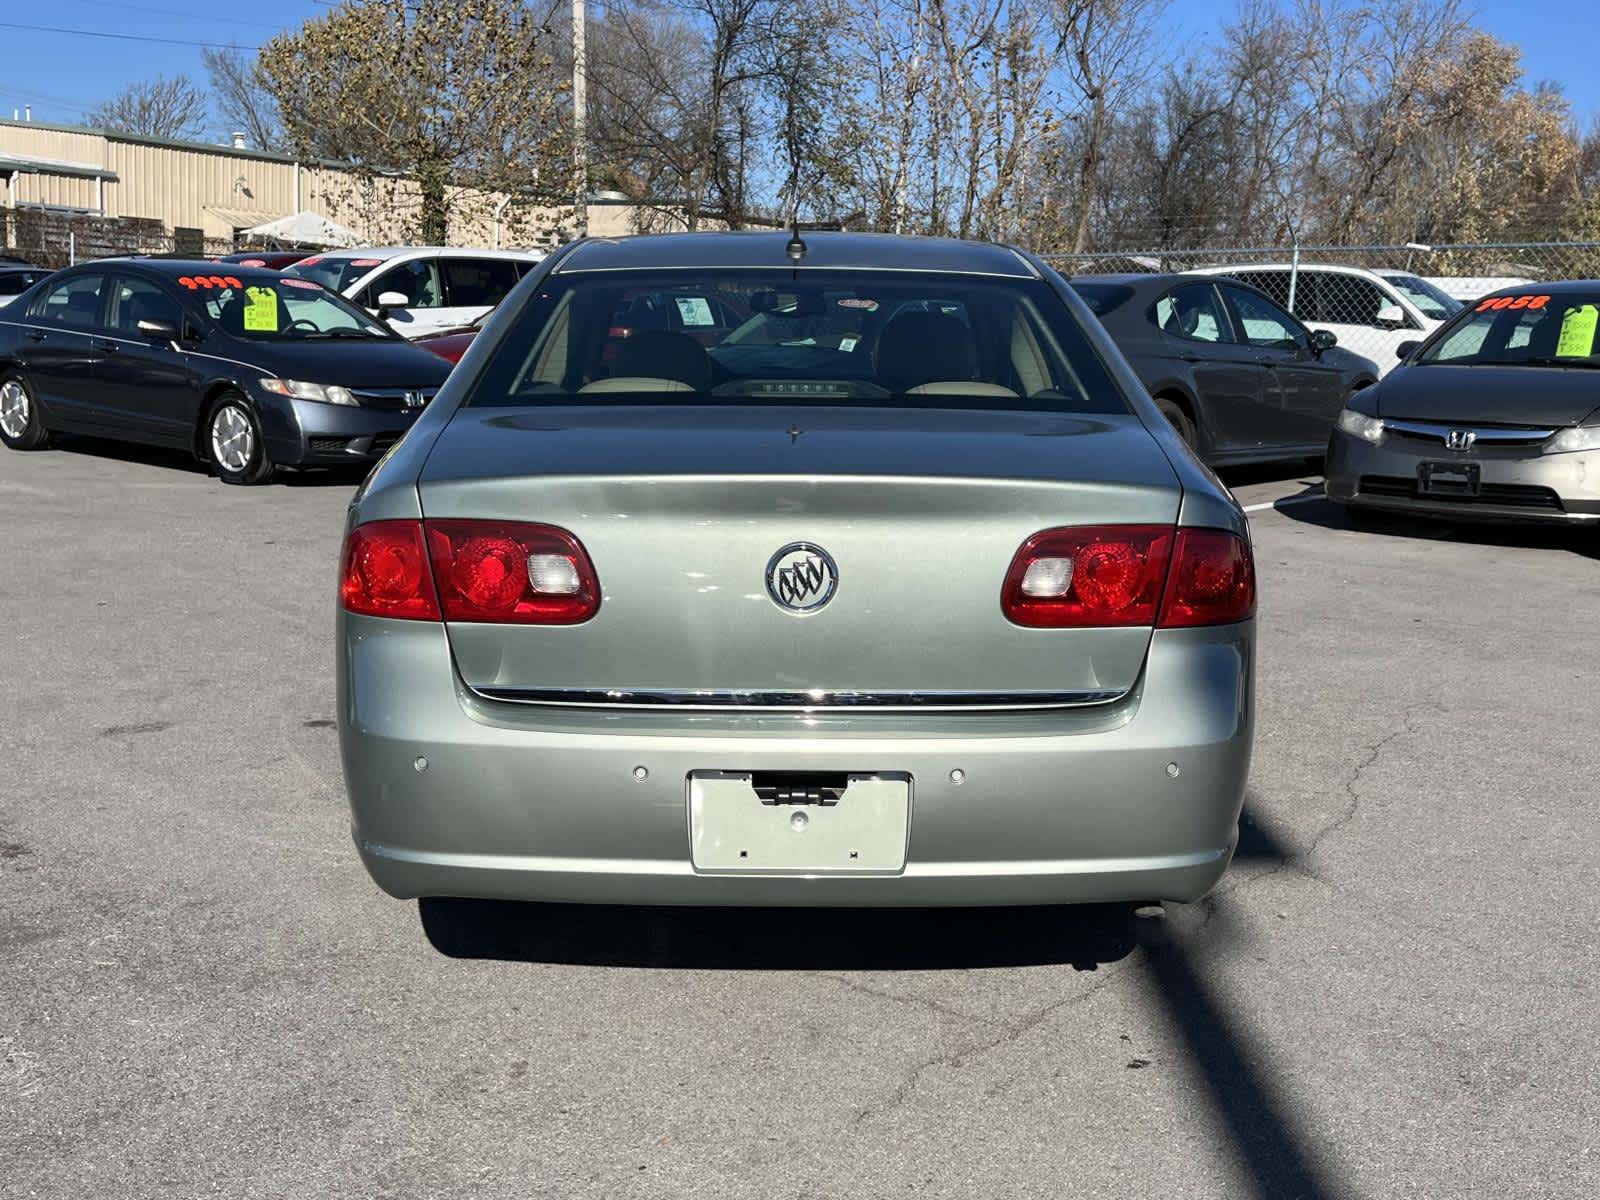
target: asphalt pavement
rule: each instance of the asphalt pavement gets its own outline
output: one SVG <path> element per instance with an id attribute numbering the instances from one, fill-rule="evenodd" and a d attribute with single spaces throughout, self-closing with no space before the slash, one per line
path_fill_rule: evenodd
<path id="1" fill-rule="evenodd" d="M 1258 740 L 1239 858 L 1210 899 L 1149 917 L 1112 909 L 897 913 L 660 911 L 499 906 L 471 958 L 435 950 L 465 914 L 388 900 L 366 878 L 350 846 L 333 726 L 332 591 L 344 508 L 355 479 L 304 477 L 264 489 L 226 488 L 177 456 L 81 442 L 57 452 L 0 454 L 0 1193 L 2 1197 L 951 1197 L 1591 1197 L 1600 1193 L 1600 1019 L 1597 1015 L 1600 535 L 1428 525 L 1356 532 L 1295 467 L 1230 475 L 1253 520 L 1261 594 Z"/>

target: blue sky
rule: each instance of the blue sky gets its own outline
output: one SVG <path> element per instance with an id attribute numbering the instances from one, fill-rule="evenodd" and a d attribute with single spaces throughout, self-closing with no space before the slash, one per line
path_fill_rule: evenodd
<path id="1" fill-rule="evenodd" d="M 133 39 L 150 38 L 256 46 L 279 29 L 296 26 L 309 15 L 326 10 L 326 0 L 50 0 L 0 0 L 0 115 L 31 103 L 36 120 L 75 123 L 83 111 L 135 79 L 185 73 L 204 83 L 198 46 Z M 1479 10 L 1479 25 L 1522 48 L 1529 81 L 1552 80 L 1563 85 L 1585 127 L 1600 111 L 1600 72 L 1594 71 L 1592 38 L 1572 36 L 1568 21 L 1529 19 L 1533 12 L 1518 5 L 1495 4 Z M 1171 12 L 1178 24 L 1174 44 L 1210 34 L 1233 12 L 1235 0 L 1177 0 Z M 130 35 L 119 39 L 11 28 L 14 23 Z"/>

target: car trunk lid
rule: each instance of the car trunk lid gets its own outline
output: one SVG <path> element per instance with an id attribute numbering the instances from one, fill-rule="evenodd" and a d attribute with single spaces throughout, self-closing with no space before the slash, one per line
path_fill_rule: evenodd
<path id="1" fill-rule="evenodd" d="M 603 589 L 600 611 L 584 625 L 556 627 L 452 622 L 448 633 L 463 680 L 478 690 L 517 697 L 612 702 L 949 702 L 1108 698 L 1133 686 L 1148 648 L 1150 628 L 1038 629 L 1013 626 L 1000 611 L 1001 584 L 1017 547 L 1041 529 L 1069 524 L 1175 524 L 1182 492 L 1167 459 L 1137 418 L 1030 413 L 834 408 L 598 407 L 461 410 L 441 434 L 419 481 L 424 516 L 541 522 L 566 528 L 586 546 Z M 829 602 L 799 616 L 776 603 L 766 582 L 773 555 L 796 542 L 821 548 L 837 567 L 836 586 Z"/>

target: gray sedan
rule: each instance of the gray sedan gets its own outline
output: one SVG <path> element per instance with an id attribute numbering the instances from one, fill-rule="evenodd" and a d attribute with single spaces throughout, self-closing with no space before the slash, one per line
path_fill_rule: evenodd
<path id="1" fill-rule="evenodd" d="M 1595 524 L 1600 516 L 1600 281 L 1529 285 L 1497 292 L 1459 314 L 1424 343 L 1401 346 L 1406 362 L 1377 385 L 1352 397 L 1331 437 L 1326 458 L 1326 494 L 1357 513 L 1379 509 L 1427 516 Z"/>
<path id="2" fill-rule="evenodd" d="M 389 894 L 662 904 L 924 905 L 1196 900 L 1218 880 L 1232 856 L 1252 741 L 1255 589 L 1247 526 L 1238 507 L 1171 430 L 1086 307 L 1045 263 L 1009 247 L 821 233 L 664 236 L 576 243 L 554 254 L 505 301 L 419 422 L 361 488 L 349 513 L 338 620 L 339 726 L 355 841 L 368 871 Z M 672 321 L 653 328 L 615 320 L 642 296 L 670 301 Z"/>

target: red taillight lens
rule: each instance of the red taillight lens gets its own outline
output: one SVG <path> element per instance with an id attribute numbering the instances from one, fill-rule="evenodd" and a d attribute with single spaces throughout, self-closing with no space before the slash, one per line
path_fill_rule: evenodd
<path id="1" fill-rule="evenodd" d="M 347 537 L 341 576 L 341 600 L 347 610 L 355 613 L 408 619 L 531 624 L 572 624 L 588 620 L 599 609 L 600 591 L 594 568 L 581 544 L 567 531 L 547 525 L 478 520 L 387 520 L 358 526 Z"/>
<path id="2" fill-rule="evenodd" d="M 428 520 L 423 523 L 444 619 L 454 621 L 532 624 L 575 624 L 590 619 L 598 609 L 601 595 L 593 566 L 582 545 L 567 531 L 548 525 L 476 520 Z"/>
<path id="3" fill-rule="evenodd" d="M 1163 627 L 1187 627 L 1233 623 L 1253 616 L 1256 596 L 1252 553 L 1244 540 L 1231 532 L 1211 529 L 1186 529 L 1178 531 L 1177 548 L 1164 596 L 1160 622 Z"/>
<path id="4" fill-rule="evenodd" d="M 1245 541 L 1230 531 L 1206 529 L 1175 530 L 1165 526 L 1100 526 L 1052 529 L 1034 535 L 1020 548 L 1009 569 L 1002 594 L 1002 611 L 1012 622 L 1029 627 L 1077 628 L 1158 625 L 1164 627 L 1187 627 L 1231 623 L 1254 615 L 1255 591 L 1252 556 Z"/>
<path id="5" fill-rule="evenodd" d="M 1035 627 L 1095 627 L 1151 625 L 1155 624 L 1175 532 L 1169 526 L 1107 526 L 1051 529 L 1032 536 L 1018 551 L 1007 574 L 1001 604 L 1006 617 L 1017 624 Z"/>
<path id="6" fill-rule="evenodd" d="M 384 520 L 356 527 L 346 538 L 341 576 L 341 600 L 348 612 L 418 620 L 439 620 L 440 612 L 428 563 L 421 523 L 411 520 Z"/>

